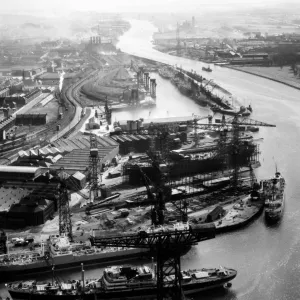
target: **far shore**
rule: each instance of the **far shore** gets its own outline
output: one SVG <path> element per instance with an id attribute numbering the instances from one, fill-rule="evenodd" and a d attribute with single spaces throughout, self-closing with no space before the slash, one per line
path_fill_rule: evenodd
<path id="1" fill-rule="evenodd" d="M 276 66 L 267 67 L 259 66 L 240 66 L 222 65 L 222 67 L 224 67 L 232 69 L 257 76 L 278 82 L 286 85 L 300 90 L 300 79 L 299 75 L 294 75 L 294 73 L 290 66 L 285 66 L 281 68 L 282 67 Z"/>

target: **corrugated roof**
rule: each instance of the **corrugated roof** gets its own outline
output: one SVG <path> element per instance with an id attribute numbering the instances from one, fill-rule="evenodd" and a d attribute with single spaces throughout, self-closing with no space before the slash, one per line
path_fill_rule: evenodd
<path id="1" fill-rule="evenodd" d="M 82 173 L 78 171 L 72 175 L 73 177 L 79 180 L 81 180 L 85 178 L 85 175 Z"/>
<path id="2" fill-rule="evenodd" d="M 15 166 L 1 166 L 0 164 L 0 172 L 6 173 L 4 172 L 11 173 L 29 173 L 34 174 L 40 169 L 39 167 Z"/>

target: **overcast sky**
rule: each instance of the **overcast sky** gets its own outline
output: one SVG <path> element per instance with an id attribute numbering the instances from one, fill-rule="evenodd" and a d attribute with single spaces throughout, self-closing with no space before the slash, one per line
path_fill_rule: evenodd
<path id="1" fill-rule="evenodd" d="M 227 9 L 229 8 L 261 6 L 273 4 L 284 3 L 288 1 L 282 0 L 104 0 L 26 0 L 0 0 L 1 4 L 1 10 L 4 11 L 31 10 L 42 10 L 40 9 L 49 10 L 55 9 L 70 10 L 82 10 L 89 11 L 94 10 L 106 12 L 179 12 L 200 10 L 208 7 L 212 7 L 220 9 Z M 289 3 L 299 3 L 299 0 L 288 0 Z"/>

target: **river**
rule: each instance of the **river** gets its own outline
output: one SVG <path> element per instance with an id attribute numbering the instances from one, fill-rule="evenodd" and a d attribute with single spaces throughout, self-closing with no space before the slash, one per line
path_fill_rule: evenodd
<path id="1" fill-rule="evenodd" d="M 219 84 L 230 91 L 233 95 L 247 104 L 251 103 L 254 109 L 253 118 L 262 121 L 276 124 L 278 128 L 261 128 L 259 135 L 265 139 L 260 146 L 262 167 L 257 171 L 258 179 L 272 176 L 275 170 L 274 160 L 287 181 L 286 195 L 287 201 L 284 216 L 280 224 L 270 227 L 266 225 L 262 217 L 244 229 L 230 233 L 219 235 L 213 240 L 203 242 L 193 248 L 187 255 L 182 258 L 182 269 L 206 267 L 224 265 L 238 270 L 238 276 L 232 281 L 233 285 L 226 293 L 210 293 L 193 299 L 256 300 L 265 300 L 300 299 L 299 279 L 300 273 L 299 251 L 300 247 L 300 220 L 299 188 L 300 168 L 298 154 L 300 139 L 300 91 L 272 81 L 229 69 L 211 66 L 214 72 L 208 73 L 202 72 L 201 68 L 205 64 L 187 59 L 174 57 L 157 51 L 152 48 L 151 37 L 155 29 L 150 23 L 143 21 L 132 21 L 132 27 L 120 40 L 119 46 L 123 51 L 174 65 L 180 65 L 187 70 L 194 70 Z M 147 117 L 157 117 L 198 114 L 207 115 L 207 110 L 198 106 L 192 101 L 184 97 L 179 97 L 168 84 L 163 85 L 164 81 L 158 77 L 158 97 L 157 101 L 158 109 L 129 113 L 120 113 L 113 116 L 117 119 Z M 60 274 L 61 278 L 80 278 L 80 272 L 68 271 Z M 87 277 L 97 277 L 102 270 L 94 268 L 86 271 Z M 0 292 L 4 297 L 3 286 Z"/>
<path id="2" fill-rule="evenodd" d="M 231 233 L 218 236 L 213 240 L 202 242 L 185 256 L 182 260 L 182 268 L 222 265 L 238 269 L 238 274 L 230 291 L 224 294 L 210 294 L 198 299 L 248 299 L 273 299 L 300 299 L 300 290 L 298 286 L 300 274 L 299 258 L 300 240 L 300 205 L 299 200 L 300 196 L 298 179 L 300 175 L 300 168 L 298 152 L 300 141 L 300 91 L 278 83 L 248 74 L 218 66 L 212 66 L 213 72 L 207 73 L 202 71 L 202 67 L 207 65 L 203 63 L 184 58 L 180 58 L 156 51 L 151 42 L 153 32 L 157 29 L 147 21 L 133 20 L 131 29 L 121 38 L 118 46 L 122 51 L 173 65 L 177 64 L 187 70 L 194 70 L 228 90 L 243 103 L 247 105 L 251 103 L 254 109 L 253 119 L 270 123 L 276 124 L 278 128 L 261 128 L 259 135 L 265 139 L 260 145 L 262 166 L 257 172 L 258 178 L 265 178 L 274 174 L 275 168 L 274 160 L 287 181 L 286 196 L 287 201 L 284 216 L 280 224 L 270 227 L 266 225 L 262 216 L 247 228 Z M 164 98 L 165 105 L 172 108 L 173 114 L 184 115 L 189 115 L 192 108 L 190 102 L 183 100 L 186 108 L 182 109 L 182 103 L 175 104 L 171 96 Z M 157 117 L 153 112 L 152 117 Z"/>

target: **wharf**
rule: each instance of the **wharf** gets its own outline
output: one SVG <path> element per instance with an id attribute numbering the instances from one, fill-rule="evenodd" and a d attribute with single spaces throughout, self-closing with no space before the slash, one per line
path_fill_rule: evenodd
<path id="1" fill-rule="evenodd" d="M 222 233 L 227 232 L 241 228 L 247 225 L 255 219 L 260 216 L 263 211 L 264 206 L 264 202 L 262 200 L 252 201 L 249 194 L 248 196 L 238 197 L 238 199 L 233 200 L 229 200 L 218 205 L 212 206 L 200 211 L 189 214 L 189 217 L 197 218 L 203 220 L 205 220 L 208 214 L 214 210 L 217 206 L 221 206 L 225 211 L 225 215 L 221 218 L 213 222 L 215 224 L 217 233 Z"/>

